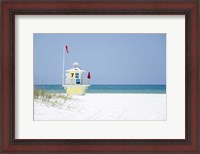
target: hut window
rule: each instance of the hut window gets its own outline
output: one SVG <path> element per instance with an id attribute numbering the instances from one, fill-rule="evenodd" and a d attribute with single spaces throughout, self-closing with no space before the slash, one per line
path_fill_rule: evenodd
<path id="1" fill-rule="evenodd" d="M 79 78 L 79 73 L 75 73 L 75 77 L 78 78 Z"/>
<path id="2" fill-rule="evenodd" d="M 80 79 L 76 79 L 76 84 L 80 84 Z"/>

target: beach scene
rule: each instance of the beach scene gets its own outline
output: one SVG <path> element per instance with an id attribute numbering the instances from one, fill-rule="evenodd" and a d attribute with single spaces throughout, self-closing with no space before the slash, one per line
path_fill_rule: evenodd
<path id="1" fill-rule="evenodd" d="M 33 36 L 34 43 L 34 98 L 33 103 L 34 109 L 33 116 L 35 121 L 51 121 L 80 120 L 84 121 L 91 120 L 110 120 L 114 121 L 139 120 L 156 120 L 160 121 L 167 120 L 166 69 L 166 34 L 93 34 L 78 34 L 74 33 L 52 34 L 35 33 Z"/>

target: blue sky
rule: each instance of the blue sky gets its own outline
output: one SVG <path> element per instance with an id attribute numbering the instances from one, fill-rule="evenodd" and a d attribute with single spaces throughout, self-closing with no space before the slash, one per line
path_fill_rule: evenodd
<path id="1" fill-rule="evenodd" d="M 36 33 L 33 35 L 34 43 L 34 84 L 62 84 L 62 65 L 63 47 L 68 44 L 69 53 L 65 55 L 65 69 L 72 68 L 72 62 L 78 62 L 80 68 L 91 72 L 91 84 L 166 84 L 166 34 L 42 34 Z"/>

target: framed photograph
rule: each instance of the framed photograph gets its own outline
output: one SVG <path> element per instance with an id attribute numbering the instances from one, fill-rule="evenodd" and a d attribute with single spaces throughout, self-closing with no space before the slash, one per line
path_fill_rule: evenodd
<path id="1" fill-rule="evenodd" d="M 26 2 L 2 1 L 2 38 L 1 67 L 2 77 L 1 81 L 2 111 L 2 153 L 15 152 L 119 152 L 151 153 L 158 152 L 196 153 L 200 152 L 198 144 L 199 123 L 198 114 L 199 109 L 198 104 L 198 67 L 198 1 L 176 2 L 130 2 L 100 2 L 34 1 Z"/>
<path id="2" fill-rule="evenodd" d="M 167 120 L 166 89 L 166 34 L 159 33 L 155 34 L 151 33 L 91 33 L 41 33 L 34 33 L 33 37 L 34 53 L 34 120 L 119 120 Z M 66 40 L 68 40 L 66 45 Z"/>

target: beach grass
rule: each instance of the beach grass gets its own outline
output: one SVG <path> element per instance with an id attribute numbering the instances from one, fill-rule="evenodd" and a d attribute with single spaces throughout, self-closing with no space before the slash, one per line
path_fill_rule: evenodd
<path id="1" fill-rule="evenodd" d="M 67 102 L 67 101 L 71 99 L 71 96 L 66 94 L 62 94 L 50 92 L 46 91 L 42 89 L 34 89 L 34 101 L 37 101 L 50 104 L 53 106 L 57 106 Z"/>

